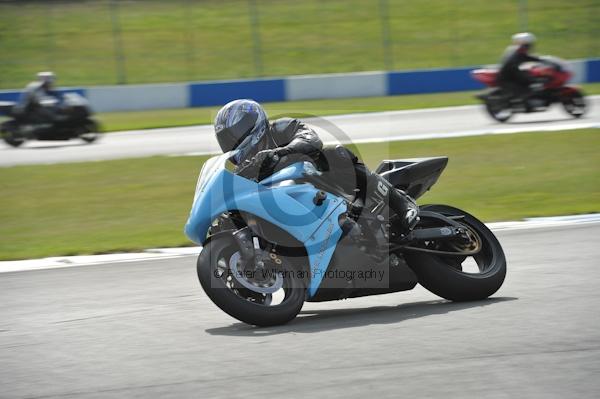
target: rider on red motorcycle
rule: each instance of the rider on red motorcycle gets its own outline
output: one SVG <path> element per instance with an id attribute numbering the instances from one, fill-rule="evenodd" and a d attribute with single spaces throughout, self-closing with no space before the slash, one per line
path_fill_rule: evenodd
<path id="1" fill-rule="evenodd" d="M 517 97 L 523 96 L 529 92 L 532 84 L 536 83 L 529 73 L 520 69 L 521 65 L 527 62 L 542 62 L 541 59 L 530 54 L 536 39 L 532 33 L 524 32 L 526 33 L 518 33 L 512 36 L 513 44 L 506 48 L 501 61 L 501 65 L 498 76 L 498 83 L 503 89 Z"/>
<path id="2" fill-rule="evenodd" d="M 520 33 L 513 36 L 513 45 L 506 50 L 499 69 L 493 68 L 483 68 L 470 71 L 473 78 L 486 86 L 491 88 L 476 96 L 485 103 L 486 110 L 494 119 L 500 122 L 506 122 L 513 114 L 545 111 L 553 104 L 561 104 L 569 115 L 578 118 L 585 114 L 586 106 L 584 95 L 580 89 L 567 83 L 573 74 L 567 63 L 555 57 L 545 56 L 539 58 L 529 54 L 536 37 L 530 33 Z M 523 63 L 532 63 L 527 69 L 523 67 Z"/>

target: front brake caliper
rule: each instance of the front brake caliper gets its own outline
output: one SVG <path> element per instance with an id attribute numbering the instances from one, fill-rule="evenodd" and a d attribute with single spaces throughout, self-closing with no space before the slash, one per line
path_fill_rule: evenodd
<path id="1" fill-rule="evenodd" d="M 252 238 L 251 231 L 249 227 L 245 227 L 238 230 L 232 234 L 234 239 L 238 245 L 243 262 L 249 261 L 248 262 L 253 260 L 255 255 L 253 239 Z"/>

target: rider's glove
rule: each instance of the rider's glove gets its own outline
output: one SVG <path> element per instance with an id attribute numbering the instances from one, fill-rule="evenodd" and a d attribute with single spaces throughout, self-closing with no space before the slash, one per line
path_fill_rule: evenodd
<path id="1" fill-rule="evenodd" d="M 279 161 L 279 156 L 276 150 L 269 149 L 271 150 L 263 150 L 256 154 L 255 158 L 255 162 L 260 163 L 261 168 L 264 168 L 269 171 L 273 170 Z"/>
<path id="2" fill-rule="evenodd" d="M 239 169 L 239 174 L 247 178 L 254 178 L 258 181 L 262 180 L 267 177 L 272 173 L 280 159 L 280 149 L 263 150 L 257 153 L 252 159 L 245 162 Z"/>

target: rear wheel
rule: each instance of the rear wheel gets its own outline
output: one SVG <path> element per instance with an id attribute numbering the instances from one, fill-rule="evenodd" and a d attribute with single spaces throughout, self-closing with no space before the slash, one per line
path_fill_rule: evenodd
<path id="1" fill-rule="evenodd" d="M 587 106 L 583 93 L 578 90 L 576 90 L 564 96 L 561 99 L 562 104 L 566 112 L 570 115 L 576 118 L 580 118 L 585 114 Z"/>
<path id="2" fill-rule="evenodd" d="M 17 123 L 13 121 L 9 121 L 4 123 L 0 126 L 0 133 L 4 141 L 9 145 L 13 147 L 18 147 L 25 143 L 26 139 L 21 133 Z"/>
<path id="3" fill-rule="evenodd" d="M 197 266 L 197 271 L 200 283 L 207 295 L 218 307 L 231 316 L 245 323 L 260 326 L 270 326 L 284 324 L 295 318 L 302 308 L 305 297 L 304 281 L 300 273 L 294 271 L 290 260 L 273 252 L 269 253 L 263 269 L 257 271 L 253 264 L 244 264 L 238 251 L 238 247 L 234 240 L 228 235 L 223 235 L 212 240 L 204 247 L 198 259 Z"/>
<path id="4" fill-rule="evenodd" d="M 509 120 L 513 114 L 512 110 L 507 102 L 500 98 L 494 97 L 488 97 L 485 101 L 486 110 L 491 117 L 499 122 L 503 123 Z"/>
<path id="5" fill-rule="evenodd" d="M 502 247 L 492 232 L 481 222 L 471 215 L 459 209 L 443 205 L 428 205 L 420 209 L 441 214 L 454 220 L 466 228 L 468 239 L 462 242 L 446 241 L 438 243 L 432 242 L 424 244 L 422 248 L 431 252 L 407 251 L 405 256 L 409 264 L 419 279 L 419 283 L 435 294 L 449 300 L 458 301 L 466 301 L 483 299 L 495 293 L 502 286 L 506 273 L 506 260 Z M 448 253 L 456 253 L 456 255 L 436 254 L 435 251 L 442 251 Z M 426 226 L 429 221 L 421 220 Z"/>

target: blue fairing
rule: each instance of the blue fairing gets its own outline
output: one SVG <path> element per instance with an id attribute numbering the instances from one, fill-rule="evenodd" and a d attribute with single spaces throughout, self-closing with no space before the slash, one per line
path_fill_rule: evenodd
<path id="1" fill-rule="evenodd" d="M 310 163 L 299 162 L 287 167 L 258 183 L 234 174 L 225 169 L 225 164 L 230 155 L 226 154 L 206 161 L 200 176 L 190 216 L 185 227 L 185 235 L 196 243 L 203 244 L 212 221 L 224 212 L 234 210 L 247 212 L 257 216 L 283 229 L 304 244 L 309 260 L 312 277 L 308 289 L 309 298 L 314 295 L 325 273 L 342 232 L 338 222 L 339 215 L 347 211 L 345 202 L 339 197 L 329 194 L 321 206 L 317 206 L 312 202 L 318 190 L 309 183 L 297 184 L 291 181 L 309 174 L 317 173 Z"/>

